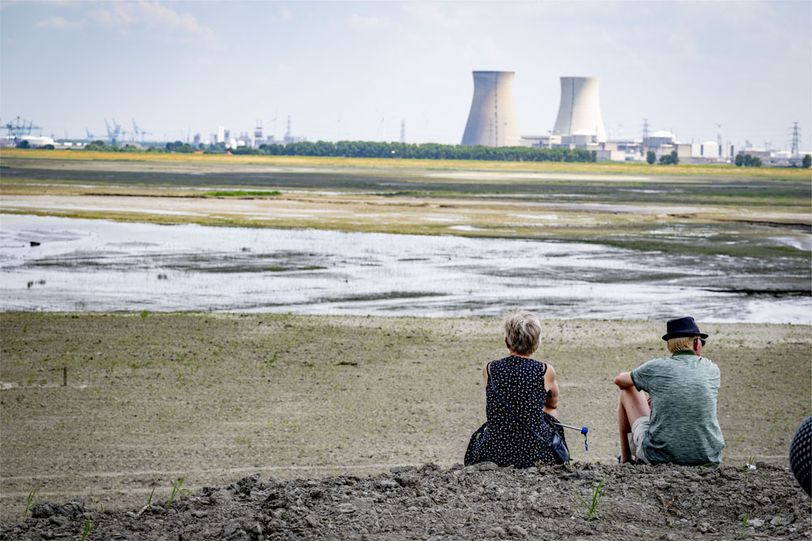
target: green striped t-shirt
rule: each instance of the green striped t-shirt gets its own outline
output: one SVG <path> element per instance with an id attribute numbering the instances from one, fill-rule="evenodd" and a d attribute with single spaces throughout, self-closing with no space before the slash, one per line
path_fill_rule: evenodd
<path id="1" fill-rule="evenodd" d="M 725 444 L 717 417 L 717 398 L 720 385 L 720 372 L 718 366 L 707 358 L 698 356 L 692 351 L 680 351 L 670 357 L 654 359 L 643 364 L 630 373 L 636 389 L 648 392 L 651 397 L 651 411 L 649 428 L 643 439 L 642 449 L 647 459 L 652 463 L 667 462 L 688 465 L 698 465 L 710 463 L 721 463 L 721 452 Z"/>

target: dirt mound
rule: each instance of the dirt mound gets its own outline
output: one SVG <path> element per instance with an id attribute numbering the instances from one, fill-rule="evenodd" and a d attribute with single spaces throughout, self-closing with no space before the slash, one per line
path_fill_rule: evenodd
<path id="1" fill-rule="evenodd" d="M 221 488 L 207 487 L 176 499 L 132 510 L 110 511 L 91 509 L 79 500 L 62 504 L 43 503 L 32 507 L 25 522 L 0 525 L 0 540 L 83 538 L 103 540 L 292 539 L 453 539 L 499 538 L 522 539 L 596 538 L 605 539 L 741 539 L 749 537 L 777 539 L 808 539 L 812 533 L 812 501 L 800 490 L 788 469 L 760 463 L 755 469 L 632 466 L 580 464 L 519 471 L 486 463 L 470 467 L 456 466 L 446 470 L 430 464 L 417 468 L 403 468 L 373 477 L 338 476 L 315 480 L 262 480 L 258 473 Z"/>

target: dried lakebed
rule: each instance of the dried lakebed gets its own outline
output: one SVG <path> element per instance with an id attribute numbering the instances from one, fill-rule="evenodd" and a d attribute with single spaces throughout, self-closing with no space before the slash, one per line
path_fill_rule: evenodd
<path id="1" fill-rule="evenodd" d="M 690 302 L 694 316 L 704 321 L 812 323 L 809 257 L 737 257 L 726 255 L 629 250 L 588 243 L 341 232 L 334 231 L 227 228 L 193 225 L 172 226 L 4 214 L 0 219 L 0 310 L 93 311 L 214 311 L 443 316 L 492 315 L 503 312 L 507 305 L 523 305 L 552 318 L 662 318 L 681 311 Z"/>
<path id="2" fill-rule="evenodd" d="M 412 318 L 254 314 L 64 314 L 0 312 L 0 427 L 0 516 L 15 521 L 23 516 L 28 495 L 36 490 L 34 501 L 64 502 L 82 495 L 90 508 L 138 510 L 154 493 L 153 502 L 169 499 L 171 482 L 182 476 L 188 489 L 226 485 L 255 472 L 282 479 L 387 473 L 392 467 L 433 462 L 447 468 L 461 461 L 470 433 L 484 421 L 483 363 L 504 355 L 499 318 Z M 809 326 L 701 323 L 710 336 L 705 353 L 720 366 L 719 420 L 726 440 L 724 466 L 737 471 L 753 460 L 786 467 L 789 441 L 809 408 L 812 333 Z M 573 458 L 582 462 L 613 464 L 617 455 L 616 396 L 613 376 L 664 352 L 661 321 L 545 320 L 539 358 L 555 365 L 561 390 L 561 420 L 590 427 L 590 445 L 587 453 L 579 435 L 567 434 Z M 753 408 L 754 397 L 770 397 Z M 64 368 L 68 373 L 68 386 L 62 386 Z"/>

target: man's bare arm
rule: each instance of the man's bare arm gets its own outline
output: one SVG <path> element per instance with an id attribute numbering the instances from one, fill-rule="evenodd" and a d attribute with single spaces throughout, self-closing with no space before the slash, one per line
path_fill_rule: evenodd
<path id="1" fill-rule="evenodd" d="M 621 389 L 626 389 L 634 386 L 634 382 L 633 382 L 631 377 L 630 372 L 623 372 L 617 376 L 614 380 L 614 384 L 618 386 Z"/>

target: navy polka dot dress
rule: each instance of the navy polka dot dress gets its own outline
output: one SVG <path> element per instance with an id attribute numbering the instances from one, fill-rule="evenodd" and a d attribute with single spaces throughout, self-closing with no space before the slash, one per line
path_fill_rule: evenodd
<path id="1" fill-rule="evenodd" d="M 477 462 L 491 461 L 501 466 L 511 465 L 518 468 L 530 467 L 538 463 L 555 464 L 555 458 L 547 442 L 551 440 L 555 428 L 547 421 L 553 418 L 543 413 L 543 409 L 547 396 L 544 381 L 547 365 L 542 362 L 518 356 L 510 356 L 489 363 L 489 380 L 486 390 L 486 430 L 477 443 Z M 527 427 L 532 428 L 544 441 L 535 436 Z"/>

